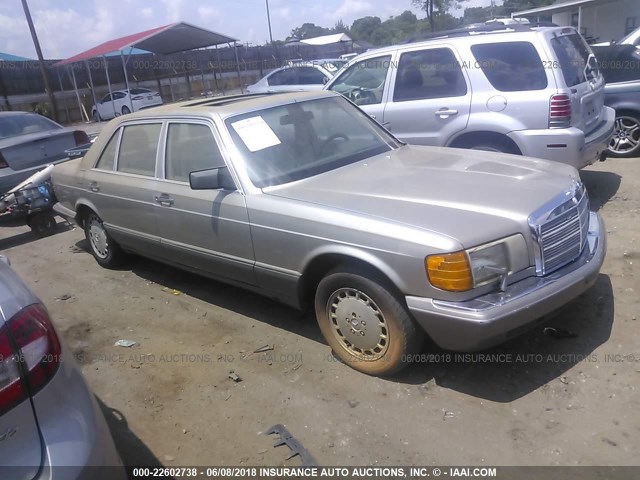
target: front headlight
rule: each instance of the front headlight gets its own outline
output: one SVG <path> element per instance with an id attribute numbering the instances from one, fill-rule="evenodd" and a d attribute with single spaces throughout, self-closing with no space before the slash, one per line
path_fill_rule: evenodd
<path id="1" fill-rule="evenodd" d="M 432 285 L 443 290 L 457 292 L 466 291 L 492 282 L 504 280 L 507 275 L 528 267 L 529 263 L 528 251 L 525 240 L 520 233 L 506 238 L 458 252 L 428 256 L 425 261 L 428 279 Z"/>

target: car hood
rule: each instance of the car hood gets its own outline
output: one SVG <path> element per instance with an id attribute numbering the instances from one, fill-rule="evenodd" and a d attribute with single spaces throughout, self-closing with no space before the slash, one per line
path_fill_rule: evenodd
<path id="1" fill-rule="evenodd" d="M 569 188 L 579 177 L 578 171 L 568 165 L 525 157 L 488 152 L 436 147 L 408 146 L 293 183 L 264 189 L 264 193 L 352 212 L 445 235 L 457 239 L 465 248 L 520 232 L 529 238 L 527 218 L 541 206 Z"/>

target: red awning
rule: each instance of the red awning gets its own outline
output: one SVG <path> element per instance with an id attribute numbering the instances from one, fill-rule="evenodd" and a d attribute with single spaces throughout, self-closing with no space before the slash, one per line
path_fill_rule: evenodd
<path id="1" fill-rule="evenodd" d="M 101 56 L 117 51 L 121 51 L 130 47 L 142 49 L 153 53 L 168 54 L 216 45 L 235 42 L 236 39 L 183 22 L 179 22 L 126 36 L 108 41 L 74 56 L 56 63 L 52 66 L 60 66 Z"/>

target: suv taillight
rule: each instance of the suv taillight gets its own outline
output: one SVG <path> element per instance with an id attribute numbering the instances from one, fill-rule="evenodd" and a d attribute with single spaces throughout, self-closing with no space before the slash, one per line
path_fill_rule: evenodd
<path id="1" fill-rule="evenodd" d="M 550 100 L 549 117 L 549 128 L 568 128 L 571 124 L 572 109 L 570 97 L 565 94 L 557 94 L 552 96 Z"/>
<path id="2" fill-rule="evenodd" d="M 90 141 L 89 137 L 86 132 L 79 130 L 77 130 L 73 132 L 74 139 L 77 147 L 78 146 L 83 145 L 89 143 Z"/>
<path id="3" fill-rule="evenodd" d="M 16 406 L 30 395 L 36 394 L 53 377 L 59 366 L 61 354 L 61 346 L 46 310 L 42 305 L 34 304 L 23 309 L 8 321 L 0 330 L 0 415 L 10 409 Z"/>

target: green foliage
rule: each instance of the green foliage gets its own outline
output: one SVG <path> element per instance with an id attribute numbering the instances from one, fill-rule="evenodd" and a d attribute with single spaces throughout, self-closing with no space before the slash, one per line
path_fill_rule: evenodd
<path id="1" fill-rule="evenodd" d="M 315 25 L 314 23 L 305 23 L 300 27 L 296 28 L 291 31 L 291 37 L 296 38 L 300 40 L 326 35 L 333 33 L 331 29 Z"/>

